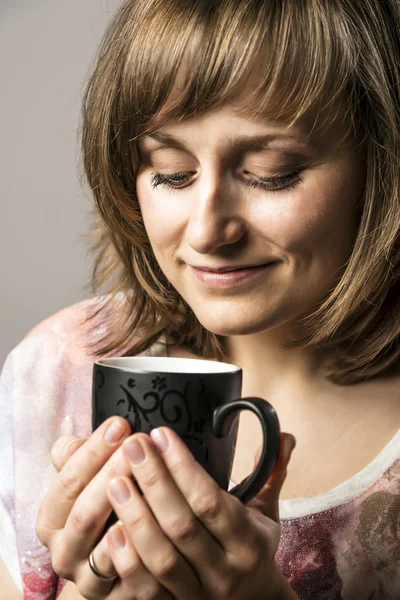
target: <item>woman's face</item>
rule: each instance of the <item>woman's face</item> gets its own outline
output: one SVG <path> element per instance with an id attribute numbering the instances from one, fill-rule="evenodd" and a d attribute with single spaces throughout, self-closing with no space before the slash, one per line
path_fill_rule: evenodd
<path id="1" fill-rule="evenodd" d="M 333 125 L 328 133 L 308 135 L 307 126 L 298 124 L 290 128 L 282 123 L 268 122 L 261 118 L 249 119 L 239 113 L 236 106 L 228 106 L 200 117 L 164 126 L 140 141 L 141 163 L 137 179 L 137 191 L 144 222 L 156 259 L 167 278 L 192 309 L 203 326 L 216 334 L 227 335 L 250 334 L 286 325 L 310 313 L 335 284 L 350 254 L 358 223 L 360 198 L 363 190 L 365 175 L 361 153 L 354 145 L 340 143 L 344 130 L 338 125 Z"/>

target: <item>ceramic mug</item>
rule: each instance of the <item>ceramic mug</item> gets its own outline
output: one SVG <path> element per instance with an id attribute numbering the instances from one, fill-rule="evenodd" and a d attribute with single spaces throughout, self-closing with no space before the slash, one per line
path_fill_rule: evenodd
<path id="1" fill-rule="evenodd" d="M 263 446 L 260 460 L 252 474 L 230 492 L 245 503 L 257 494 L 274 470 L 280 447 L 280 428 L 277 416 L 272 406 L 265 400 L 255 397 L 241 398 L 242 370 L 234 365 L 209 360 L 163 357 L 142 357 L 105 358 L 95 362 L 93 372 L 92 407 L 92 426 L 94 430 L 106 419 L 113 415 L 120 415 L 129 421 L 134 432 L 148 433 L 154 428 L 161 426 L 170 427 L 182 438 L 196 459 L 214 479 L 222 489 L 228 490 L 236 445 L 240 410 L 250 410 L 260 419 L 263 435 Z"/>

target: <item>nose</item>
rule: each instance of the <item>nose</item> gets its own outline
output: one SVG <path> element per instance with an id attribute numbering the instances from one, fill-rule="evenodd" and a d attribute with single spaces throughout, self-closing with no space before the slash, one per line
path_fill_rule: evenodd
<path id="1" fill-rule="evenodd" d="M 199 254 L 212 254 L 222 247 L 237 243 L 245 234 L 246 229 L 244 220 L 239 213 L 239 201 L 232 187 L 217 181 L 209 183 L 199 186 L 196 192 L 190 217 L 186 230 L 186 238 L 189 245 Z"/>

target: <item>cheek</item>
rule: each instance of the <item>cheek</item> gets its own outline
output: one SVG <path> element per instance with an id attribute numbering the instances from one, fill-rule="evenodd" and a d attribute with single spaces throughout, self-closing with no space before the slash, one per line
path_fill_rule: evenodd
<path id="1" fill-rule="evenodd" d="M 343 178 L 343 174 L 335 177 L 321 173 L 303 187 L 301 186 L 274 203 L 259 213 L 257 217 L 259 223 L 268 223 L 268 233 L 272 242 L 288 253 L 303 256 L 304 259 L 326 254 L 332 257 L 340 255 L 340 260 L 349 254 L 355 235 L 358 221 L 357 216 L 357 205 L 361 190 L 358 186 L 349 186 L 347 178 Z"/>
<path id="2" fill-rule="evenodd" d="M 141 185 L 139 180 L 137 183 L 137 192 L 141 211 L 146 231 L 156 257 L 162 259 L 162 253 L 170 251 L 179 244 L 179 241 L 185 226 L 185 215 L 183 209 L 182 203 L 178 203 L 173 197 L 173 194 L 164 194 L 159 190 L 154 190 L 145 185 Z"/>

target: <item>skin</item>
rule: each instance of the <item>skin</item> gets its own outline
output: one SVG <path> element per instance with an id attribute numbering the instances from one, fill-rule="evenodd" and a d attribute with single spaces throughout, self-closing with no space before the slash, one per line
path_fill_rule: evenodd
<path id="1" fill-rule="evenodd" d="M 168 441 L 168 448 L 156 446 L 159 442 L 153 429 L 152 437 L 142 434 L 129 435 L 129 424 L 123 418 L 111 418 L 104 422 L 88 440 L 65 437 L 59 438 L 52 450 L 52 460 L 59 473 L 51 489 L 44 499 L 38 516 L 37 536 L 50 550 L 55 571 L 61 576 L 76 583 L 63 589 L 61 598 L 81 598 L 140 599 L 144 598 L 194 600 L 260 598 L 298 598 L 290 589 L 285 590 L 286 583 L 273 561 L 280 535 L 278 508 L 279 493 L 294 444 L 293 436 L 283 434 L 280 454 L 276 468 L 262 492 L 246 506 L 225 491 L 221 490 L 195 460 L 181 439 L 168 428 L 161 428 Z M 112 582 L 100 581 L 91 571 L 88 564 L 88 554 L 94 547 L 95 565 L 106 575 L 118 573 L 119 578 Z M 121 520 L 96 544 L 112 506 Z M 132 462 L 132 445 L 138 443 L 146 456 L 141 464 Z M 121 504 L 116 493 L 117 484 L 125 486 L 130 495 Z M 116 440 L 110 440 L 107 434 L 112 424 L 118 424 Z M 134 488 L 132 478 L 138 482 L 143 492 L 143 498 Z"/>
<path id="2" fill-rule="evenodd" d="M 204 327 L 224 337 L 225 361 L 241 366 L 243 373 L 243 396 L 266 397 L 277 409 L 283 430 L 293 432 L 299 442 L 292 469 L 295 474 L 288 478 L 283 487 L 283 498 L 303 497 L 324 492 L 364 467 L 383 447 L 381 436 L 370 445 L 371 457 L 365 449 L 365 414 L 370 418 L 372 431 L 375 417 L 359 401 L 366 396 L 366 390 L 355 389 L 350 403 L 350 391 L 327 380 L 321 353 L 316 354 L 308 349 L 290 349 L 284 344 L 301 334 L 301 318 L 310 313 L 336 283 L 350 254 L 359 222 L 360 201 L 365 183 L 364 154 L 354 141 L 343 142 L 348 125 L 333 121 L 327 132 L 313 126 L 316 114 L 292 126 L 262 119 L 249 119 L 239 102 L 196 119 L 166 124 L 159 132 L 172 136 L 183 144 L 179 150 L 167 141 L 146 137 L 139 144 L 142 161 L 137 184 L 142 214 L 155 255 L 167 277 L 192 308 Z M 226 266 L 241 264 L 258 264 L 272 259 L 277 261 L 273 268 L 239 287 L 229 289 L 205 288 L 194 275 L 190 265 Z M 238 482 L 250 472 L 253 456 L 262 439 L 260 426 L 253 414 L 243 412 L 240 419 L 238 446 L 232 476 Z M 186 172 L 190 176 L 179 189 L 151 185 L 153 172 L 169 175 Z M 301 181 L 296 187 L 270 182 L 265 190 L 249 185 L 264 177 L 281 176 L 298 171 Z M 262 151 L 240 149 L 233 142 L 243 136 L 266 136 L 276 136 Z M 344 431 L 349 420 L 360 421 L 361 414 L 364 422 L 356 452 L 351 452 L 359 433 L 353 429 L 352 439 L 345 443 L 336 432 Z M 326 472 L 325 465 L 343 454 L 344 458 L 334 477 Z M 172 348 L 169 355 L 182 356 L 182 349 Z M 315 447 L 325 450 L 320 461 L 316 456 Z M 385 430 L 382 437 L 389 439 L 392 431 Z M 329 113 L 319 117 L 330 123 Z"/>
<path id="3" fill-rule="evenodd" d="M 339 144 L 344 131 L 337 123 L 326 135 L 309 136 L 306 128 L 299 125 L 291 128 L 259 119 L 250 121 L 233 105 L 201 117 L 163 127 L 158 133 L 165 133 L 180 141 L 184 148 L 175 148 L 167 141 L 163 142 L 148 136 L 140 141 L 141 164 L 137 180 L 137 191 L 144 222 L 156 258 L 167 278 L 191 307 L 204 327 L 212 332 L 232 338 L 240 335 L 251 346 L 253 335 L 266 339 L 289 341 L 297 329 L 296 320 L 309 313 L 335 284 L 349 256 L 358 224 L 358 203 L 363 190 L 365 176 L 362 166 L 362 156 L 351 144 Z M 212 267 L 261 264 L 270 260 L 278 261 L 273 269 L 239 288 L 225 289 L 206 289 L 193 274 L 190 265 Z M 233 147 L 234 139 L 253 136 L 276 136 L 263 151 L 241 151 Z M 248 185 L 266 177 L 282 176 L 299 170 L 300 184 L 295 177 L 286 189 L 271 182 L 267 191 Z M 153 187 L 151 178 L 154 171 L 163 175 L 187 174 L 188 182 Z"/>
<path id="4" fill-rule="evenodd" d="M 226 337 L 227 358 L 243 367 L 246 382 L 272 379 L 277 387 L 284 379 L 296 382 L 297 388 L 312 377 L 324 379 L 317 358 L 304 349 L 290 352 L 282 345 L 299 332 L 299 319 L 310 312 L 335 284 L 350 254 L 358 222 L 358 203 L 365 183 L 361 156 L 352 144 L 340 144 L 343 131 L 338 123 L 326 134 L 309 136 L 304 123 L 291 127 L 258 119 L 249 120 L 240 110 L 240 106 L 229 106 L 198 118 L 161 127 L 164 139 L 147 136 L 140 143 L 141 165 L 137 181 L 137 191 L 146 229 L 155 255 L 166 276 L 191 307 L 205 328 Z M 196 462 L 181 440 L 170 429 L 162 428 L 169 441 L 168 451 L 160 452 L 155 435 L 131 434 L 122 420 L 116 419 L 122 427 L 119 439 L 110 443 L 104 438 L 109 420 L 86 441 L 61 439 L 53 451 L 53 461 L 60 473 L 42 503 L 37 525 L 38 538 L 50 549 L 56 572 L 75 583 L 80 594 L 87 598 L 133 598 L 182 599 L 297 598 L 273 563 L 280 536 L 278 501 L 295 441 L 292 435 L 283 434 L 279 461 L 276 470 L 258 496 L 245 506 L 220 488 Z M 190 265 L 214 267 L 259 264 L 275 260 L 274 267 L 232 289 L 203 286 L 195 277 Z M 234 138 L 274 136 L 261 151 L 232 145 Z M 120 575 L 116 582 L 102 582 L 91 573 L 87 559 L 91 549 L 100 573 Z M 177 179 L 180 190 L 154 184 L 154 172 L 169 175 L 185 173 Z M 121 520 L 95 545 L 112 506 Z M 129 450 L 135 442 L 146 452 L 142 464 L 133 464 Z M 119 504 L 115 493 L 117 483 L 125 485 L 126 501 Z M 277 182 L 268 182 L 269 190 L 259 188 L 260 178 L 282 178 Z M 285 190 L 281 188 L 284 174 L 297 173 Z M 142 497 L 136 492 L 131 479 L 137 480 L 143 492 Z M 73 597 L 68 585 L 63 597 Z M 269 391 L 260 385 L 257 395 Z"/>

